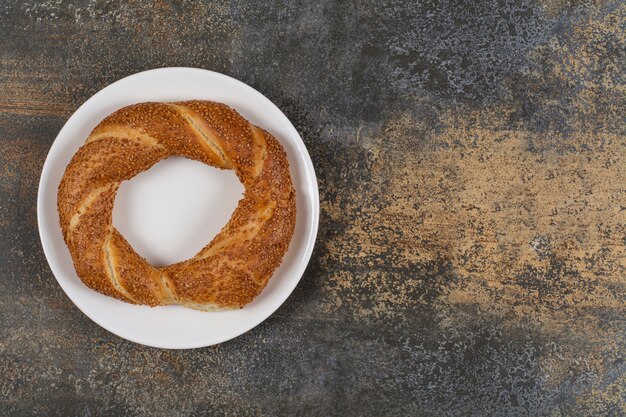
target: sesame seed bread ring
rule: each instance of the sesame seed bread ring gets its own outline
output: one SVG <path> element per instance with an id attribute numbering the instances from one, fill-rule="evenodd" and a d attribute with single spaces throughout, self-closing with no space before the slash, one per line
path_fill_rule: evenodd
<path id="1" fill-rule="evenodd" d="M 61 228 L 78 276 L 89 287 L 101 293 L 131 303 L 151 306 L 177 304 L 200 310 L 239 308 L 252 301 L 265 286 L 287 251 L 295 226 L 295 196 L 286 155 L 281 145 L 272 135 L 247 121 L 234 110 L 224 104 L 206 101 L 187 101 L 172 103 L 141 103 L 122 108 L 107 117 L 95 128 L 67 166 L 58 191 L 58 209 Z M 191 259 L 157 269 L 146 262 L 112 225 L 112 213 L 115 197 L 120 184 L 169 156 L 183 156 L 218 168 L 234 170 L 245 189 L 244 195 L 228 222 L 214 239 Z"/>

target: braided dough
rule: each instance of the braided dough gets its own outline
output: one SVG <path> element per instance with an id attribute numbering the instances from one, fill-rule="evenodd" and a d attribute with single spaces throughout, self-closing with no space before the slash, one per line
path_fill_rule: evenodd
<path id="1" fill-rule="evenodd" d="M 234 110 L 223 104 L 209 101 L 188 101 L 172 103 L 141 103 L 120 109 L 103 120 L 93 131 L 67 167 L 58 189 L 58 207 L 61 229 L 78 275 L 85 284 L 94 290 L 130 303 L 151 305 L 180 304 L 194 309 L 209 310 L 241 307 L 253 300 L 263 289 L 285 254 L 294 231 L 296 210 L 295 195 L 284 150 L 272 135 L 247 121 Z M 175 155 L 197 160 L 218 168 L 234 170 L 245 189 L 244 195 L 229 221 L 215 238 L 191 259 L 158 269 L 147 263 L 112 225 L 112 213 L 115 197 L 120 184 L 164 159 Z"/>

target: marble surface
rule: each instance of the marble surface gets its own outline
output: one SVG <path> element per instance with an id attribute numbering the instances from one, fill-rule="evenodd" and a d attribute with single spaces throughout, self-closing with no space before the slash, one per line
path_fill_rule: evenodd
<path id="1" fill-rule="evenodd" d="M 624 2 L 544 0 L 540 1 L 306 2 L 287 0 L 269 4 L 245 2 L 47 0 L 0 3 L 0 415 L 94 416 L 99 415 L 183 416 L 209 415 L 614 416 L 626 414 L 626 188 L 626 128 L 625 115 L 626 7 Z M 111 335 L 79 312 L 61 290 L 47 266 L 39 241 L 36 217 L 36 192 L 40 171 L 48 149 L 64 122 L 83 101 L 111 82 L 135 72 L 163 66 L 192 66 L 222 72 L 252 85 L 276 103 L 294 123 L 306 142 L 318 175 L 321 203 L 320 231 L 312 260 L 299 286 L 283 306 L 263 324 L 239 338 L 215 347 L 185 351 L 167 351 L 140 346 Z"/>

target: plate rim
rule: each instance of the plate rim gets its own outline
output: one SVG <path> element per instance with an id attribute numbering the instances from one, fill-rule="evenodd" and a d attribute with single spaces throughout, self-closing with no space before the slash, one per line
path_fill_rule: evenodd
<path id="1" fill-rule="evenodd" d="M 53 140 L 47 153 L 40 173 L 37 195 L 37 223 L 40 240 L 46 261 L 55 279 L 65 294 L 70 300 L 84 315 L 104 329 L 120 338 L 142 345 L 156 348 L 180 350 L 206 347 L 226 342 L 248 332 L 266 320 L 278 310 L 292 293 L 302 278 L 309 264 L 318 234 L 320 209 L 319 200 L 319 190 L 316 173 L 309 153 L 301 136 L 295 127 L 281 109 L 268 98 L 253 87 L 237 79 L 222 73 L 200 68 L 179 66 L 156 68 L 142 71 L 128 75 L 109 84 L 99 90 L 78 106 L 66 121 Z M 55 146 L 60 146 L 58 140 L 68 128 L 71 120 L 75 118 L 78 113 L 107 90 L 122 82 L 127 82 L 135 78 L 158 72 L 196 72 L 206 74 L 239 85 L 263 101 L 267 106 L 272 107 L 283 117 L 292 136 L 297 139 L 294 144 L 303 158 L 306 173 L 311 177 L 306 186 L 312 191 L 309 197 L 312 201 L 310 218 L 311 224 L 307 231 L 307 239 L 306 246 L 302 253 L 298 277 L 290 281 L 288 290 L 268 313 L 252 318 L 247 325 L 218 337 L 210 342 L 184 343 L 172 343 L 164 344 L 152 341 L 139 340 L 131 335 L 123 335 L 108 326 L 86 311 L 74 300 L 75 294 L 71 295 L 58 275 L 63 274 L 55 264 L 52 253 L 53 239 L 45 233 L 42 225 L 45 205 L 44 200 L 45 191 L 44 182 L 51 174 L 55 150 Z"/>

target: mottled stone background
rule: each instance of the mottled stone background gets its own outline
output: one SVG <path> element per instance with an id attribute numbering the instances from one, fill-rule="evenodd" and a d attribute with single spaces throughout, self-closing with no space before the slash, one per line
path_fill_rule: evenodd
<path id="1" fill-rule="evenodd" d="M 626 121 L 626 3 L 549 0 L 537 2 L 507 1 L 333 2 L 329 1 L 233 2 L 49 0 L 40 2 L 4 0 L 0 5 L 0 415 L 371 415 L 424 416 L 457 415 L 620 416 L 626 414 Z M 36 219 L 36 186 L 45 155 L 65 121 L 85 99 L 113 81 L 139 71 L 162 66 L 193 66 L 226 73 L 259 89 L 285 112 L 305 139 L 318 175 L 321 198 L 320 233 L 309 268 L 295 292 L 271 318 L 245 335 L 222 345 L 189 351 L 167 351 L 143 347 L 113 336 L 86 318 L 61 291 L 46 263 L 39 241 Z"/>

